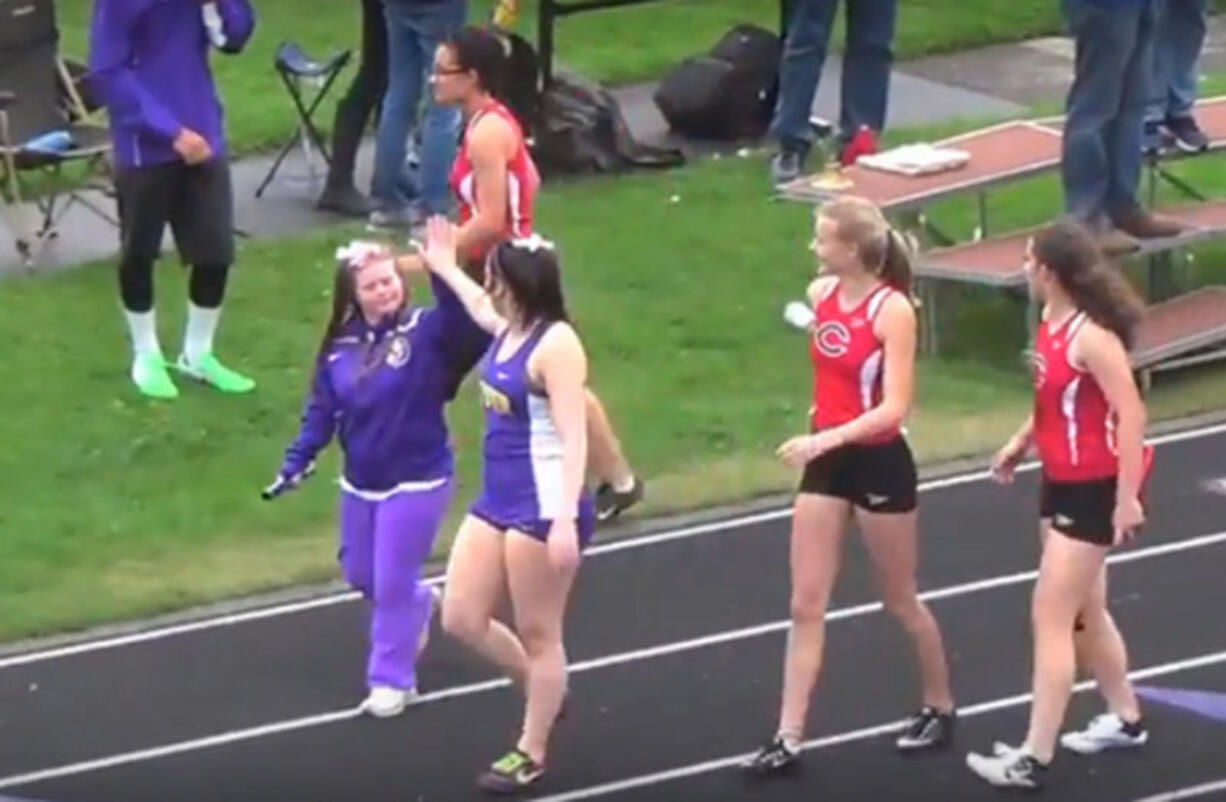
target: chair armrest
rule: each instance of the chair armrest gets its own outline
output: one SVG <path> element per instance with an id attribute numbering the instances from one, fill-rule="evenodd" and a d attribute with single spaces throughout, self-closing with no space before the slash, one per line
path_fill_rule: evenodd
<path id="1" fill-rule="evenodd" d="M 16 94 L 14 92 L 5 90 L 0 90 L 0 111 L 6 110 L 16 102 L 17 98 Z"/>

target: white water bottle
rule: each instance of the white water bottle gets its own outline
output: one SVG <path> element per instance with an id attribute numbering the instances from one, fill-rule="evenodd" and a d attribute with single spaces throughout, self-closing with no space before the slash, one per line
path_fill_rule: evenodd
<path id="1" fill-rule="evenodd" d="M 220 50 L 226 46 L 226 39 L 223 26 L 223 22 L 215 2 L 209 2 L 202 5 L 202 16 L 208 38 L 212 45 Z"/>
<path id="2" fill-rule="evenodd" d="M 812 309 L 804 303 L 799 301 L 792 301 L 785 305 L 783 316 L 784 320 L 789 324 L 800 330 L 805 331 L 809 330 L 815 322 L 815 315 Z"/>

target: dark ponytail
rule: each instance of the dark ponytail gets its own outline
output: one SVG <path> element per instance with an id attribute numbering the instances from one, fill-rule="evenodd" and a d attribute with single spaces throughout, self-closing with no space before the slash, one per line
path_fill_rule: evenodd
<path id="1" fill-rule="evenodd" d="M 1144 304 L 1116 267 L 1106 261 L 1090 233 L 1076 221 L 1066 219 L 1050 223 L 1035 236 L 1033 246 L 1035 260 L 1052 272 L 1060 286 L 1070 297 L 1075 305 L 1097 324 L 1114 333 L 1129 350 L 1133 345 L 1137 328 L 1144 316 Z"/>
<path id="2" fill-rule="evenodd" d="M 356 291 L 352 273 L 345 259 L 339 259 L 335 271 L 333 285 L 331 313 L 319 345 L 316 360 L 317 364 L 321 364 L 330 349 L 332 344 L 346 325 L 357 313 Z"/>

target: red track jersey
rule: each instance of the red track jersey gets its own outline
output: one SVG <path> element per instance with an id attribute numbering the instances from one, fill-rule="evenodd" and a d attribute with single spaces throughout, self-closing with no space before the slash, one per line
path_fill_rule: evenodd
<path id="1" fill-rule="evenodd" d="M 1098 384 L 1091 374 L 1074 366 L 1069 357 L 1069 346 L 1088 318 L 1084 312 L 1078 312 L 1054 328 L 1048 321 L 1041 321 L 1032 358 L 1035 377 L 1034 433 L 1044 473 L 1050 480 L 1068 482 L 1108 478 L 1118 473 L 1118 459 L 1115 438 L 1115 415 Z"/>
<path id="2" fill-rule="evenodd" d="M 875 320 L 886 300 L 896 291 L 885 283 L 873 290 L 853 309 L 845 311 L 840 308 L 838 281 L 815 305 L 815 327 L 810 344 L 810 353 L 814 369 L 812 425 L 815 430 L 829 429 L 851 421 L 880 404 L 883 392 L 884 347 L 872 328 Z M 875 443 L 889 441 L 899 434 L 899 428 L 877 434 L 864 442 Z"/>
<path id="3" fill-rule="evenodd" d="M 468 153 L 468 134 L 485 114 L 494 114 L 507 121 L 515 133 L 517 144 L 515 151 L 507 166 L 507 211 L 503 233 L 504 238 L 524 237 L 532 234 L 535 196 L 540 185 L 540 176 L 528 150 L 521 127 L 512 113 L 500 102 L 492 101 L 488 106 L 474 114 L 467 127 L 450 174 L 450 184 L 459 201 L 459 218 L 461 225 L 474 217 L 479 201 L 477 197 L 473 165 Z M 467 254 L 467 259 L 484 260 L 485 252 Z"/>

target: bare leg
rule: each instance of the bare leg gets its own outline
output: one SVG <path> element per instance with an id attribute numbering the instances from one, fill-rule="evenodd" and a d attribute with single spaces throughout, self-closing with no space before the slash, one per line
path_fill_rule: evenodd
<path id="1" fill-rule="evenodd" d="M 841 560 L 841 547 L 850 510 L 850 504 L 842 499 L 801 493 L 794 502 L 790 557 L 792 583 L 791 606 L 791 624 L 786 653 L 778 734 L 797 742 L 803 737 L 810 699 L 819 675 L 824 651 L 825 616 Z"/>
<path id="2" fill-rule="evenodd" d="M 470 516 L 464 520 L 451 550 L 442 609 L 442 624 L 445 631 L 503 669 L 513 681 L 523 686 L 528 676 L 528 658 L 520 641 L 507 627 L 493 618 L 494 608 L 502 594 L 505 583 L 503 552 L 504 535 L 480 519 Z"/>
<path id="3" fill-rule="evenodd" d="M 522 733 L 517 747 L 540 765 L 545 765 L 550 733 L 561 708 L 567 686 L 567 660 L 563 640 L 563 621 L 569 595 L 575 575 L 574 571 L 559 572 L 549 561 L 546 546 L 541 542 L 526 535 L 508 532 L 505 552 L 507 572 L 517 629 L 527 654 L 526 704 Z"/>

